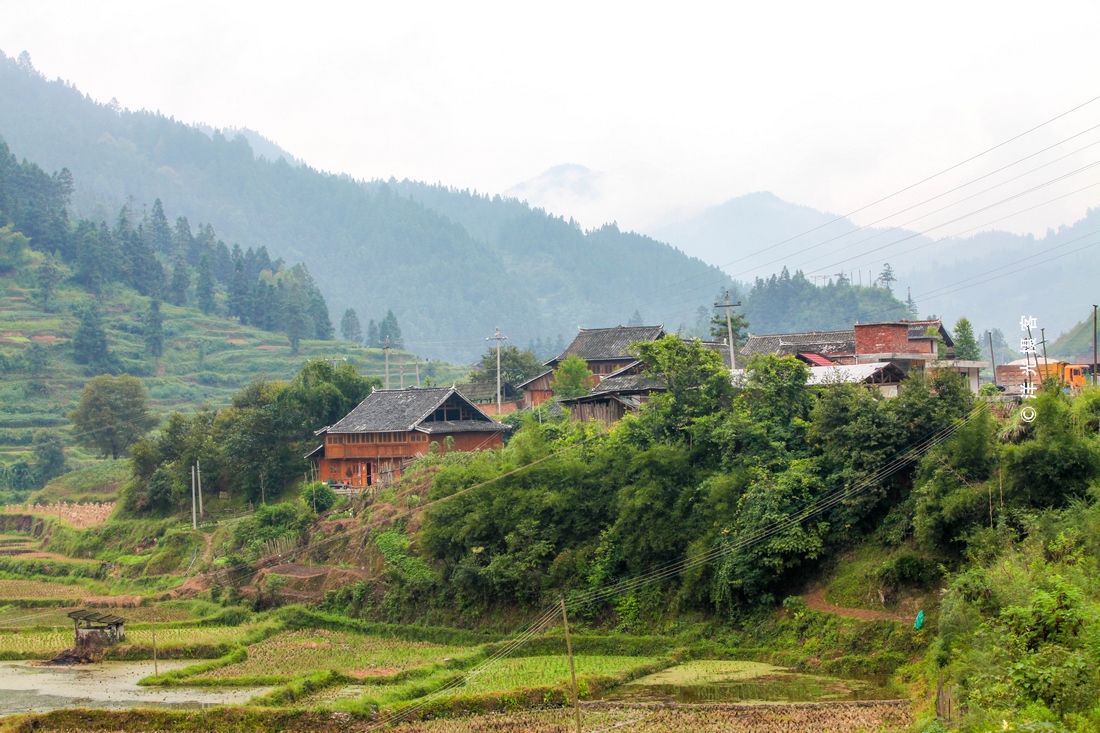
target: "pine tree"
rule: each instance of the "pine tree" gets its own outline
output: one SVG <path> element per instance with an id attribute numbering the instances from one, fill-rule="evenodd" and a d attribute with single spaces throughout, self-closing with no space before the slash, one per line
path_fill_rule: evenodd
<path id="1" fill-rule="evenodd" d="M 299 351 L 300 342 L 301 338 L 308 338 L 311 325 L 307 305 L 300 292 L 291 290 L 285 294 L 282 310 L 281 324 L 290 341 L 291 353 L 297 355 Z"/>
<path id="2" fill-rule="evenodd" d="M 112 360 L 108 345 L 107 336 L 102 321 L 102 317 L 96 305 L 89 305 L 82 310 L 78 327 L 72 341 L 74 352 L 74 361 L 79 364 L 89 365 L 98 368 L 108 365 Z"/>
<path id="3" fill-rule="evenodd" d="M 147 352 L 157 359 L 163 354 L 164 340 L 163 319 L 160 309 L 160 301 L 155 298 L 150 301 L 149 307 L 144 317 L 143 338 Z"/>
<path id="4" fill-rule="evenodd" d="M 173 267 L 171 280 L 168 287 L 169 300 L 176 305 L 183 306 L 187 304 L 187 292 L 190 286 L 190 277 L 187 264 L 183 257 L 182 253 L 177 253 Z"/>
<path id="5" fill-rule="evenodd" d="M 49 302 L 61 278 L 61 274 L 52 257 L 46 257 L 36 269 L 34 274 L 36 287 L 34 293 L 35 298 L 44 312 L 49 312 Z"/>
<path id="6" fill-rule="evenodd" d="M 394 348 L 402 348 L 403 344 L 402 333 L 395 315 L 390 308 L 385 317 L 379 325 L 379 342 L 384 345 L 387 344 Z"/>
<path id="7" fill-rule="evenodd" d="M 174 230 L 174 239 L 173 254 L 178 255 L 185 254 L 193 248 L 193 238 L 190 226 L 187 218 L 182 216 L 177 218 Z"/>
<path id="8" fill-rule="evenodd" d="M 639 327 L 644 325 L 642 317 L 638 308 L 634 312 L 627 325 L 631 327 Z"/>
<path id="9" fill-rule="evenodd" d="M 344 340 L 356 343 L 361 343 L 362 339 L 362 330 L 356 313 L 353 308 L 347 308 L 341 321 L 341 334 Z"/>
<path id="10" fill-rule="evenodd" d="M 917 317 L 919 313 L 917 305 L 911 294 L 911 288 L 907 288 L 907 298 L 905 303 L 910 316 Z"/>
<path id="11" fill-rule="evenodd" d="M 174 243 L 171 229 L 164 212 L 161 199 L 157 198 L 153 205 L 149 226 L 149 241 L 154 250 L 168 256 L 174 255 Z"/>
<path id="12" fill-rule="evenodd" d="M 971 323 L 966 317 L 960 317 L 956 323 L 953 336 L 955 357 L 958 360 L 978 361 L 981 357 L 981 351 Z"/>
<path id="13" fill-rule="evenodd" d="M 237 317 L 242 324 L 247 324 L 250 311 L 249 298 L 249 287 L 247 277 L 244 270 L 243 258 L 237 256 L 234 263 L 234 272 L 232 280 L 229 286 L 228 305 L 229 315 Z M 234 253 L 239 256 L 239 247 Z"/>
<path id="14" fill-rule="evenodd" d="M 892 292 L 893 283 L 897 280 L 892 266 L 888 263 L 884 263 L 883 269 L 877 279 L 887 290 Z"/>
<path id="15" fill-rule="evenodd" d="M 199 260 L 196 292 L 199 308 L 205 314 L 213 313 L 216 309 L 215 294 L 215 282 L 209 256 L 205 254 Z"/>
<path id="16" fill-rule="evenodd" d="M 374 319 L 370 319 L 368 324 L 366 341 L 365 345 L 370 348 L 380 348 L 379 329 Z"/>
<path id="17" fill-rule="evenodd" d="M 215 277 L 223 286 L 228 287 L 232 280 L 234 272 L 234 261 L 229 249 L 224 242 L 219 240 L 216 249 L 213 261 L 213 266 Z"/>

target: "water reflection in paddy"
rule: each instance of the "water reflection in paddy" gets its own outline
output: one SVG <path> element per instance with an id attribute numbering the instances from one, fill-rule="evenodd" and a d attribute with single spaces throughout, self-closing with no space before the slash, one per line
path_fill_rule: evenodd
<path id="1" fill-rule="evenodd" d="M 110 708 L 156 707 L 189 708 L 245 702 L 254 695 L 263 694 L 272 688 L 234 688 L 138 687 L 137 681 L 153 674 L 153 661 L 136 661 L 67 666 L 39 666 L 29 662 L 0 662 L 0 715 L 30 712 L 41 712 L 69 707 Z M 191 660 L 167 660 L 158 663 L 158 671 L 163 672 L 181 668 L 197 663 Z"/>

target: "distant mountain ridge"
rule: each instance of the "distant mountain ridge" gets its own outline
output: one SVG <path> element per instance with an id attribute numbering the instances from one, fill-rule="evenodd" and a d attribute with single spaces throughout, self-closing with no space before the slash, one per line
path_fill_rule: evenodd
<path id="1" fill-rule="evenodd" d="M 325 174 L 285 158 L 258 157 L 243 132 L 231 139 L 217 130 L 211 134 L 158 114 L 99 103 L 64 82 L 47 80 L 32 68 L 6 57 L 0 58 L 0 131 L 14 152 L 52 171 L 68 166 L 75 180 L 74 207 L 82 214 L 110 221 L 130 195 L 139 208 L 161 197 L 170 219 L 186 214 L 192 225 L 211 223 L 228 245 L 266 246 L 272 257 L 306 262 L 337 320 L 346 307 L 355 307 L 362 322 L 381 318 L 391 307 L 401 323 L 408 346 L 424 355 L 471 361 L 485 349 L 485 339 L 497 326 L 518 343 L 573 333 L 577 326 L 615 325 L 629 320 L 635 307 L 630 298 L 669 283 L 703 276 L 717 287 L 731 282 L 718 270 L 647 237 L 606 227 L 590 232 L 519 202 L 415 184 L 418 196 L 398 195 L 396 181 L 363 183 L 346 176 Z M 645 308 L 646 320 L 675 322 L 677 311 Z"/>
<path id="2" fill-rule="evenodd" d="M 940 242 L 909 230 L 859 226 L 847 218 L 787 202 L 768 192 L 757 192 L 737 197 L 693 216 L 648 232 L 689 254 L 717 266 L 735 263 L 724 270 L 735 279 L 765 276 L 782 265 L 812 273 L 816 267 L 818 285 L 845 270 L 856 284 L 879 274 L 885 261 L 890 263 L 898 280 L 894 289 L 904 298 L 910 290 L 922 315 L 940 315 L 951 324 L 965 314 L 980 329 L 998 327 L 1012 339 L 1021 314 L 1035 315 L 1051 337 L 1073 326 L 1080 314 L 1100 297 L 1100 289 L 1093 274 L 1100 269 L 1100 245 L 1100 237 L 1087 237 L 1092 232 L 1100 233 L 1100 209 L 1091 209 L 1082 220 L 1035 237 L 994 230 Z M 882 252 L 846 259 L 880 246 Z M 769 251 L 753 256 L 748 256 L 766 247 Z"/>

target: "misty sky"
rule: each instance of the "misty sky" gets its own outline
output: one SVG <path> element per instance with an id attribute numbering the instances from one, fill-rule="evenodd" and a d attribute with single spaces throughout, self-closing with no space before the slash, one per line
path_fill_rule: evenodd
<path id="1" fill-rule="evenodd" d="M 44 75 L 65 78 L 101 101 L 116 97 L 124 107 L 157 109 L 188 122 L 254 128 L 316 167 L 364 178 L 398 176 L 500 193 L 564 163 L 595 171 L 573 193 L 546 191 L 542 201 L 592 227 L 610 219 L 641 230 L 750 191 L 769 190 L 790 201 L 844 214 L 1100 94 L 1100 4 L 1093 2 L 1030 3 L 632 3 L 472 4 L 468 3 L 66 2 L 0 0 L 0 49 L 13 56 L 26 49 Z M 1100 196 L 1094 189 L 998 224 L 1002 229 L 1037 232 L 1079 218 Z M 1099 102 L 1024 141 L 1048 144 L 1100 122 Z M 1011 161 L 1032 149 L 1020 144 L 980 162 Z M 936 182 L 942 187 L 982 173 L 973 166 Z M 1066 164 L 1077 168 L 1100 157 L 1094 147 Z"/>

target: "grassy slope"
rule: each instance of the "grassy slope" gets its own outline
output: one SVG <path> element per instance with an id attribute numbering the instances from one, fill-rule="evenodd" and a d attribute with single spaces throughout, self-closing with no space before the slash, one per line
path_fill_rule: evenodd
<path id="1" fill-rule="evenodd" d="M 1084 356 L 1086 361 L 1090 361 L 1093 350 L 1093 338 L 1094 334 L 1092 313 L 1068 331 L 1060 336 L 1050 345 L 1049 356 L 1056 357 L 1074 358 Z"/>
<path id="2" fill-rule="evenodd" d="M 126 370 L 140 377 L 149 393 L 153 411 L 163 417 L 173 411 L 192 412 L 204 404 L 216 407 L 227 405 L 235 391 L 256 378 L 291 379 L 309 358 L 346 358 L 365 373 L 381 377 L 384 373 L 384 352 L 341 341 L 302 341 L 299 354 L 294 356 L 284 335 L 241 325 L 234 319 L 202 313 L 195 308 L 162 304 L 166 339 L 164 354 L 158 364 L 144 353 L 140 319 L 150 300 L 128 289 L 114 286 L 106 291 L 100 305 L 104 312 L 111 350 L 120 358 Z M 68 412 L 75 407 L 79 391 L 90 376 L 86 368 L 73 362 L 70 340 L 77 327 L 75 308 L 91 300 L 91 296 L 76 285 L 63 285 L 46 313 L 33 302 L 31 277 L 37 254 L 20 270 L 0 276 L 0 353 L 18 366 L 0 375 L 0 464 L 28 458 L 33 430 L 47 426 L 69 431 Z M 50 362 L 44 373 L 36 379 L 20 366 L 22 352 L 35 340 L 49 346 Z M 421 378 L 432 377 L 439 383 L 461 379 L 467 369 L 438 361 L 420 365 Z M 405 386 L 415 384 L 411 353 L 391 352 L 391 386 L 398 386 L 398 364 L 403 357 L 410 363 L 405 372 Z M 78 449 L 68 451 L 69 458 L 79 467 L 96 458 Z"/>

